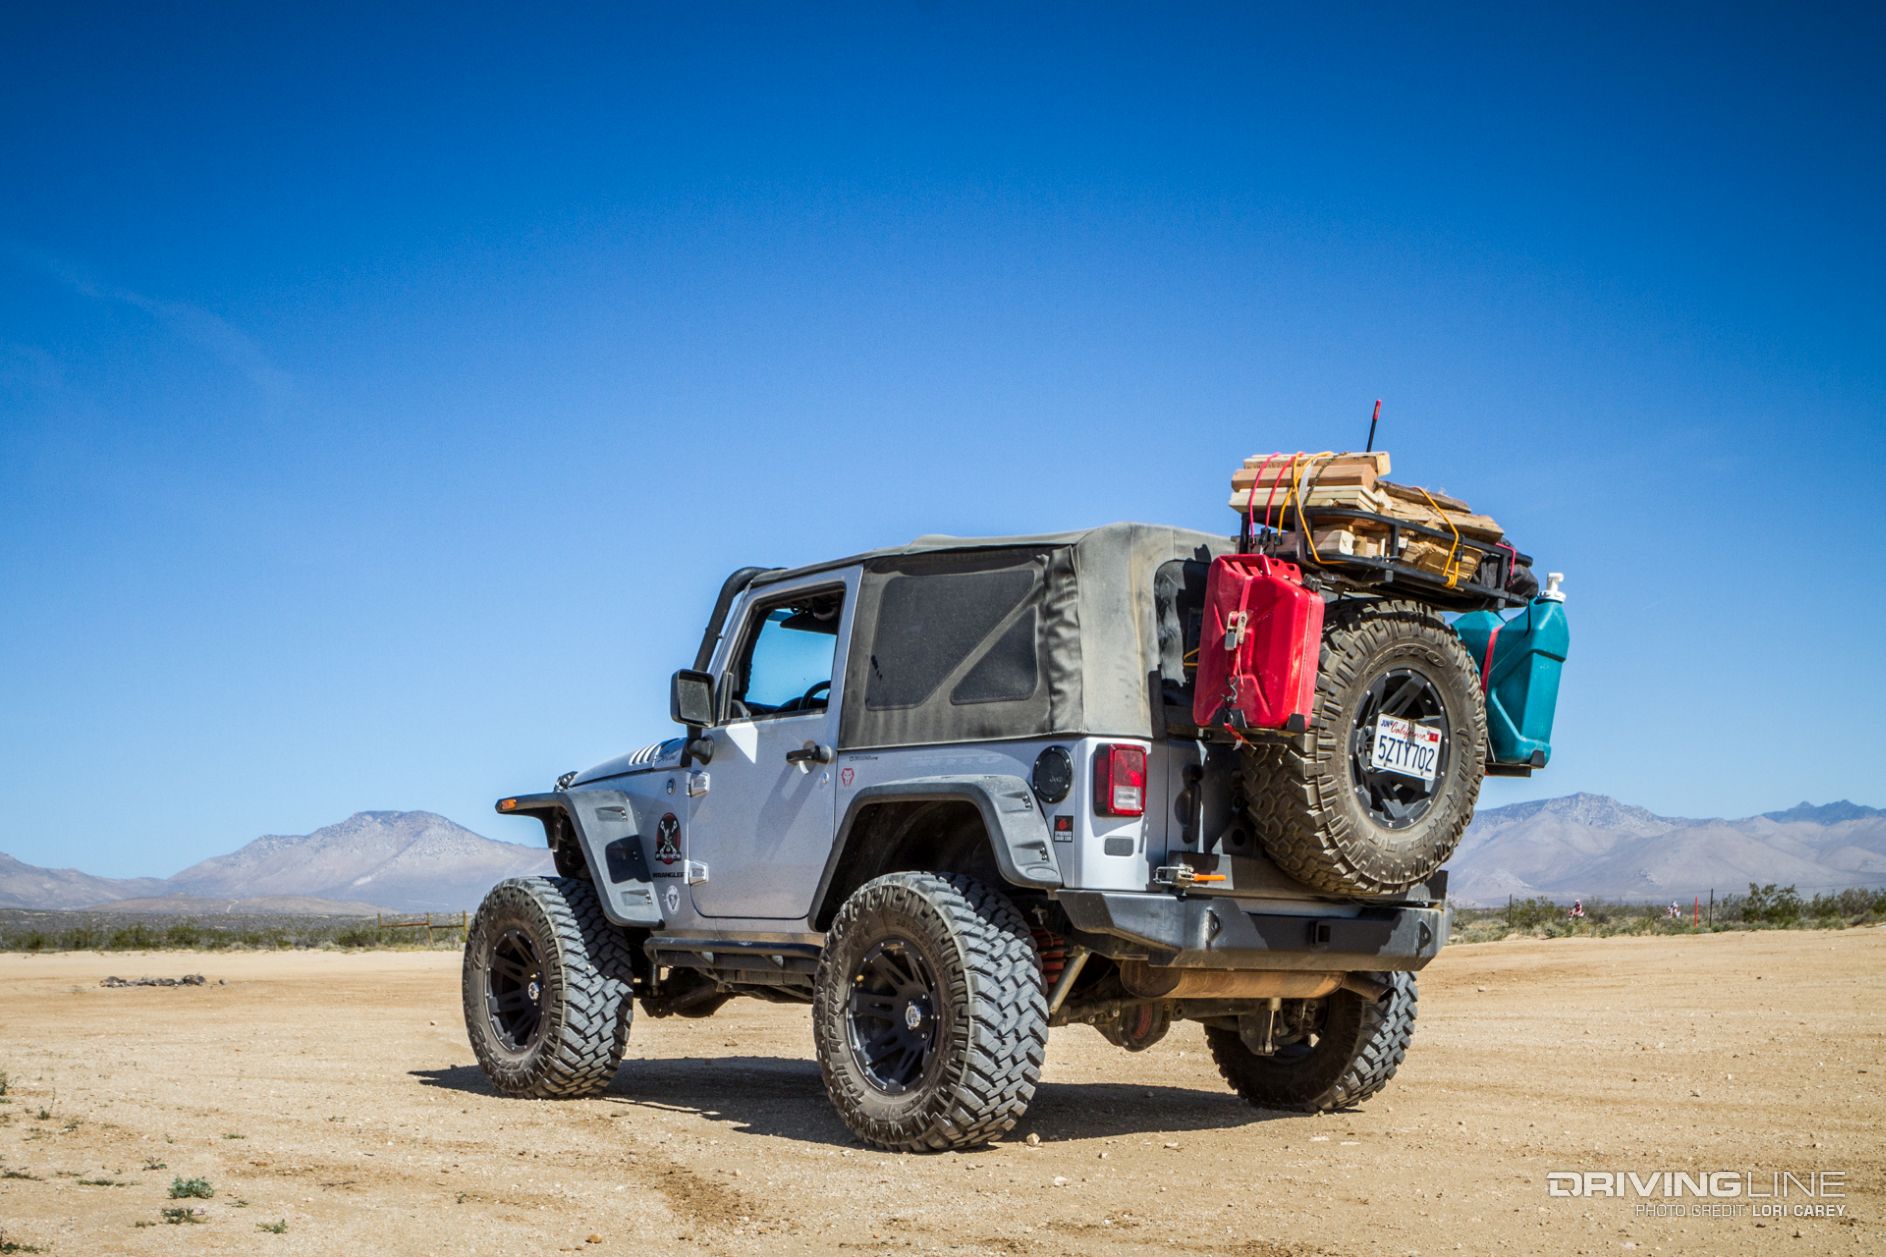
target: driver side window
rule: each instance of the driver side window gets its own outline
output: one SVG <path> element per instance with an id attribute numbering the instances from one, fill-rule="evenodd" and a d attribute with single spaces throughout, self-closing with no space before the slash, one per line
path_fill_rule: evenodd
<path id="1" fill-rule="evenodd" d="M 763 606 L 753 611 L 734 678 L 730 719 L 755 719 L 820 711 L 828 709 L 842 596 L 839 591 L 825 591 Z"/>

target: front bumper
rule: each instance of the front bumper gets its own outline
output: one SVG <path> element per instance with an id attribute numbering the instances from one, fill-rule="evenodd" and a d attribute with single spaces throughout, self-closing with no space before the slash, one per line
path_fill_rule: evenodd
<path id="1" fill-rule="evenodd" d="M 1055 894 L 1080 944 L 1113 959 L 1140 959 L 1156 965 L 1184 968 L 1370 972 L 1418 970 L 1426 965 L 1447 941 L 1452 914 L 1444 907 L 1368 905 L 1319 915 L 1252 910 L 1230 898 L 1139 892 L 1062 890 Z"/>

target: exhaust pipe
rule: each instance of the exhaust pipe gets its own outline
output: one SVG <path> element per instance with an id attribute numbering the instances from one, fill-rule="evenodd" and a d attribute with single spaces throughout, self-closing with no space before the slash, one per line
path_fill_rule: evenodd
<path id="1" fill-rule="evenodd" d="M 1134 997 L 1152 999 L 1252 999 L 1259 998 L 1308 999 L 1326 996 L 1343 985 L 1343 975 L 1296 971 L 1185 969 L 1151 965 L 1138 961 L 1129 961 L 1119 964 L 1120 984 Z"/>
<path id="2" fill-rule="evenodd" d="M 1342 975 L 1341 988 L 1357 994 L 1370 1003 L 1380 1002 L 1390 992 L 1390 987 L 1367 974 L 1354 972 Z"/>

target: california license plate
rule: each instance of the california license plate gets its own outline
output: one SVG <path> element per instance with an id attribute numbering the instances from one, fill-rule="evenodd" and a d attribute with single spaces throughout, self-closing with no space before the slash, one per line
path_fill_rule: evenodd
<path id="1" fill-rule="evenodd" d="M 1442 742 L 1441 730 L 1402 718 L 1382 716 L 1377 719 L 1371 757 L 1371 768 L 1416 778 L 1431 784 L 1435 779 Z"/>

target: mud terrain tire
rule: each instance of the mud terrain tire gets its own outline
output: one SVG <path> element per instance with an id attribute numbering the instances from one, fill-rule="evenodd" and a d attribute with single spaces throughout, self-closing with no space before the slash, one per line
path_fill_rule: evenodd
<path id="1" fill-rule="evenodd" d="M 1428 878 L 1453 853 L 1471 817 L 1484 774 L 1487 741 L 1485 710 L 1476 666 L 1456 634 L 1430 610 L 1402 601 L 1348 601 L 1329 606 L 1310 730 L 1250 743 L 1242 754 L 1242 784 L 1252 824 L 1269 857 L 1293 877 L 1330 894 L 1371 896 L 1400 892 Z M 1377 714 L 1423 716 L 1445 727 L 1436 778 L 1430 789 L 1415 779 L 1369 769 Z"/>
<path id="2" fill-rule="evenodd" d="M 900 871 L 875 879 L 854 892 L 835 917 L 817 970 L 813 1016 L 815 1047 L 829 1097 L 847 1126 L 864 1142 L 891 1151 L 936 1151 L 979 1147 L 1013 1128 L 1034 1095 L 1045 1055 L 1047 1012 L 1042 973 L 1029 926 L 1007 897 L 967 876 Z"/>
<path id="3" fill-rule="evenodd" d="M 542 1099 L 579 1098 L 598 1094 L 610 1084 L 623 1056 L 632 1020 L 631 954 L 623 935 L 607 921 L 589 881 L 564 877 L 538 877 L 502 881 L 487 894 L 468 930 L 462 978 L 463 1005 L 470 1042 L 484 1072 L 498 1091 L 509 1096 Z"/>
<path id="4" fill-rule="evenodd" d="M 1355 1105 L 1379 1092 L 1393 1076 L 1405 1056 L 1412 1035 L 1418 995 L 1415 975 L 1407 972 L 1375 975 L 1390 987 L 1378 1002 L 1344 989 L 1327 997 L 1323 1031 L 1313 1045 L 1287 1045 L 1268 1057 L 1251 1052 L 1235 1029 L 1206 1027 L 1207 1043 L 1222 1076 L 1245 1101 L 1260 1108 L 1309 1112 L 1331 1112 Z"/>

